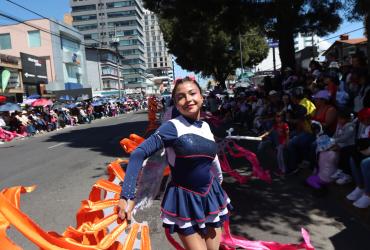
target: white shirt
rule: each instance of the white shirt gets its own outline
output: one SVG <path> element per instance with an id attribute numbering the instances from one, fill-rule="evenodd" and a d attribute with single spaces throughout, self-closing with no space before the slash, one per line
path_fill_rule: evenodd
<path id="1" fill-rule="evenodd" d="M 6 126 L 6 124 L 2 116 L 0 116 L 0 127 L 2 127 Z"/>

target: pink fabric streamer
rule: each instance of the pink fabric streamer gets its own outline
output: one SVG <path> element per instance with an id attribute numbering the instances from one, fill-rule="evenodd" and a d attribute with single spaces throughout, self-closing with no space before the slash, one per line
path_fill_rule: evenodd
<path id="1" fill-rule="evenodd" d="M 241 248 L 251 250 L 300 250 L 298 249 L 314 250 L 314 248 L 311 244 L 309 234 L 306 230 L 302 228 L 301 232 L 304 242 L 297 244 L 290 243 L 288 244 L 284 244 L 276 242 L 260 241 L 251 241 L 243 237 L 231 235 L 229 224 L 229 221 L 226 221 L 223 226 L 224 226 L 224 232 L 222 235 L 221 244 L 224 248 L 223 249 L 231 250 L 235 250 L 237 248 Z"/>
<path id="2" fill-rule="evenodd" d="M 233 177 L 238 182 L 241 184 L 243 184 L 247 182 L 248 178 L 247 176 L 243 176 L 235 170 L 231 168 L 231 167 L 229 163 L 225 154 L 226 153 L 222 153 L 219 159 L 222 170 L 223 171 Z"/>
<path id="3" fill-rule="evenodd" d="M 271 184 L 271 177 L 268 170 L 263 170 L 261 167 L 256 155 L 252 152 L 238 145 L 233 141 L 226 141 L 225 147 L 221 149 L 221 153 L 219 154 L 220 162 L 221 167 L 223 171 L 227 173 L 234 178 L 241 184 L 246 183 L 249 178 L 247 176 L 243 176 L 235 170 L 231 168 L 225 153 L 224 151 L 227 150 L 232 157 L 239 158 L 243 157 L 251 163 L 252 167 L 252 176 L 256 177 Z"/>
<path id="4" fill-rule="evenodd" d="M 238 145 L 233 141 L 230 141 L 230 142 L 226 144 L 226 147 L 231 156 L 238 158 L 243 157 L 244 157 L 251 163 L 252 167 L 252 176 L 254 176 L 260 179 L 269 183 L 271 183 L 271 178 L 270 174 L 268 170 L 263 170 L 258 160 L 256 155 L 252 152 Z M 235 153 L 231 147 L 231 143 L 234 148 L 239 152 Z"/>
<path id="5" fill-rule="evenodd" d="M 236 236 L 231 234 L 229 221 L 225 221 L 223 225 L 224 231 L 221 238 L 221 242 L 220 249 L 225 250 L 235 250 L 238 248 L 249 250 L 300 250 L 304 249 L 309 250 L 314 250 L 315 248 L 311 245 L 310 240 L 309 234 L 306 230 L 302 228 L 301 232 L 304 242 L 297 244 L 290 243 L 288 244 L 284 244 L 276 242 L 260 241 L 251 241 L 245 238 L 240 236 Z M 171 235 L 168 228 L 165 229 L 165 234 L 168 240 L 171 244 L 176 250 L 185 250 Z"/>
<path id="6" fill-rule="evenodd" d="M 15 137 L 24 137 L 24 135 L 19 134 L 15 132 L 8 131 L 1 128 L 0 129 L 0 139 L 6 142 L 12 141 Z"/>
<path id="7" fill-rule="evenodd" d="M 167 239 L 176 250 L 185 250 L 171 235 L 168 228 L 165 229 L 165 234 Z"/>

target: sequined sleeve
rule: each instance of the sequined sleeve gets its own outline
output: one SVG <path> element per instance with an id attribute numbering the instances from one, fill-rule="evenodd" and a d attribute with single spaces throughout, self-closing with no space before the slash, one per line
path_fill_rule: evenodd
<path id="1" fill-rule="evenodd" d="M 130 157 L 129 162 L 124 180 L 122 185 L 121 198 L 128 199 L 134 199 L 135 197 L 137 178 L 142 167 L 144 160 L 154 154 L 155 152 L 164 147 L 169 147 L 177 137 L 177 132 L 175 126 L 170 122 L 166 122 L 153 134 L 149 137 L 141 144 L 140 144 L 136 150 L 132 152 Z"/>
<path id="2" fill-rule="evenodd" d="M 221 167 L 218 156 L 217 157 L 217 153 L 215 157 L 215 158 L 212 163 L 212 167 L 211 170 L 213 174 L 220 184 L 222 183 L 223 179 L 223 177 Z"/>

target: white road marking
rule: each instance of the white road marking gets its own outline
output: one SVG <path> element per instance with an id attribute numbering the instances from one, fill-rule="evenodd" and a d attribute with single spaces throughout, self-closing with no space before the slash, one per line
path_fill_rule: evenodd
<path id="1" fill-rule="evenodd" d="M 53 146 L 48 147 L 48 149 L 50 149 L 60 146 L 64 144 L 67 144 L 65 143 L 61 143 L 57 144 Z"/>

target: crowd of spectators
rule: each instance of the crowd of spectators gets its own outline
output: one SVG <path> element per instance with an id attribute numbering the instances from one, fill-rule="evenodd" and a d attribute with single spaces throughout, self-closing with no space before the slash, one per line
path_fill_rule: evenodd
<path id="1" fill-rule="evenodd" d="M 76 103 L 54 103 L 53 105 L 41 107 L 34 107 L 26 106 L 20 111 L 12 111 L 0 112 L 0 127 L 1 129 L 0 142 L 9 141 L 7 139 L 8 131 L 21 137 L 32 136 L 40 133 L 44 133 L 60 129 L 71 126 L 77 126 L 81 124 L 91 123 L 94 119 L 102 119 L 108 117 L 113 117 L 132 111 L 136 111 L 146 107 L 147 101 L 145 100 L 134 100 L 126 102 L 121 102 L 111 99 L 112 100 L 100 101 L 84 101 Z"/>
<path id="2" fill-rule="evenodd" d="M 312 169 L 312 174 L 305 182 L 314 189 L 324 189 L 331 181 L 341 186 L 355 181 L 356 187 L 346 198 L 351 201 L 355 207 L 363 208 L 370 207 L 370 75 L 367 69 L 366 60 L 357 54 L 351 57 L 351 63 L 339 63 L 333 60 L 324 64 L 312 60 L 308 70 L 295 71 L 290 68 L 285 68 L 282 73 L 271 77 L 265 77 L 263 85 L 255 87 L 236 90 L 234 97 L 223 96 L 212 92 L 207 97 L 207 109 L 225 123 L 236 123 L 263 139 L 259 146 L 259 150 L 269 146 L 276 152 L 278 167 L 276 174 L 287 176 L 292 175 L 304 167 Z"/>

